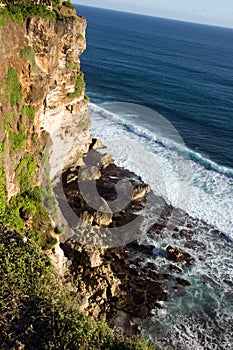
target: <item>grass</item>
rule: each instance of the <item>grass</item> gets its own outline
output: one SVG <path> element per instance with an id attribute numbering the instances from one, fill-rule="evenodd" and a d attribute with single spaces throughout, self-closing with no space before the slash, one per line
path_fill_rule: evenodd
<path id="1" fill-rule="evenodd" d="M 10 103 L 12 106 L 16 106 L 18 104 L 22 103 L 23 99 L 22 94 L 22 85 L 18 77 L 18 76 L 17 72 L 15 68 L 11 67 L 10 69 L 9 67 L 6 83 L 6 90 L 8 95 L 8 99 Z"/>
<path id="2" fill-rule="evenodd" d="M 114 337 L 113 332 L 105 323 L 97 321 L 78 311 L 78 301 L 76 296 L 72 296 L 63 290 L 47 256 L 43 253 L 37 245 L 29 240 L 25 242 L 20 235 L 3 227 L 0 227 L 0 261 L 1 265 L 0 276 L 0 341 L 2 350 L 15 349 L 19 349 L 20 345 L 26 349 L 41 350 L 60 350 L 64 349 L 77 350 L 101 350 L 105 349 L 120 350 L 136 350 L 155 349 L 155 347 L 149 347 L 144 341 L 137 339 L 133 339 L 125 342 Z"/>
<path id="3" fill-rule="evenodd" d="M 28 60 L 31 64 L 32 67 L 35 72 L 37 68 L 37 67 L 35 59 L 35 52 L 33 48 L 34 47 L 29 46 L 25 47 L 22 51 L 21 49 L 20 55 L 20 58 L 24 60 Z"/>
<path id="4" fill-rule="evenodd" d="M 39 189 L 40 188 L 36 187 L 28 193 L 28 191 L 21 193 L 16 196 L 12 197 L 8 204 L 5 203 L 5 208 L 4 212 L 0 216 L 0 221 L 6 224 L 10 228 L 22 233 L 26 234 L 30 237 L 36 242 L 44 249 L 50 249 L 56 242 L 51 236 L 52 228 L 49 216 L 43 204 Z"/>
<path id="5" fill-rule="evenodd" d="M 34 172 L 36 169 L 36 163 L 31 153 L 28 153 L 23 157 L 18 165 L 17 164 L 16 171 L 16 175 L 20 188 L 21 193 L 28 191 L 28 192 L 32 190 L 34 186 L 34 184 L 32 176 Z"/>

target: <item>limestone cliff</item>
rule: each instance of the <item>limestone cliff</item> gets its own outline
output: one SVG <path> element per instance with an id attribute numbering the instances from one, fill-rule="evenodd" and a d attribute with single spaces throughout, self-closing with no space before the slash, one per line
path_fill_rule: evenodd
<path id="1" fill-rule="evenodd" d="M 87 99 L 84 93 L 85 86 L 82 72 L 80 72 L 80 62 L 79 57 L 85 48 L 85 34 L 86 22 L 85 18 L 76 15 L 71 11 L 68 16 L 62 16 L 54 22 L 41 18 L 32 18 L 19 25 L 11 21 L 7 21 L 4 26 L 0 27 L 0 82 L 1 93 L 0 106 L 0 138 L 2 163 L 6 176 L 6 185 L 4 189 L 8 199 L 20 192 L 20 186 L 16 171 L 17 166 L 27 154 L 32 154 L 38 169 L 40 156 L 47 142 L 53 145 L 50 156 L 54 171 L 52 175 L 54 176 L 60 166 L 60 160 L 63 159 L 63 167 L 71 166 L 74 161 L 78 162 L 87 151 L 90 143 L 89 124 L 87 109 Z M 38 184 L 38 171 L 32 176 Z M 71 143 L 73 148 L 69 150 Z"/>
<path id="2" fill-rule="evenodd" d="M 140 224 L 143 218 L 138 214 L 144 207 L 149 187 L 134 173 L 111 164 L 113 160 L 109 154 L 96 151 L 103 146 L 96 140 L 92 140 L 89 130 L 88 101 L 85 95 L 85 85 L 80 67 L 80 56 L 85 48 L 85 34 L 86 22 L 85 18 L 75 15 L 73 10 L 67 10 L 58 16 L 55 22 L 33 16 L 20 25 L 8 20 L 0 29 L 0 62 L 0 94 L 0 147 L 1 158 L 0 171 L 0 221 L 30 238 L 37 239 L 42 247 L 48 250 L 53 247 L 49 254 L 70 291 L 78 295 L 80 309 L 103 319 L 114 317 L 115 309 L 120 309 L 141 317 L 147 317 L 158 301 L 168 299 L 160 280 L 168 277 L 156 273 L 148 266 L 141 272 L 133 253 L 129 253 L 130 243 L 140 235 Z M 55 192 L 60 208 L 58 217 L 67 222 L 68 231 L 63 230 L 60 246 L 57 236 L 58 227 L 52 227 L 51 219 L 41 200 L 44 183 L 40 181 L 41 163 L 50 163 L 50 168 L 45 175 L 53 180 L 59 179 L 58 175 L 62 173 L 61 182 L 55 181 Z M 47 198 L 46 208 L 54 210 L 54 193 L 50 187 L 52 196 Z M 69 206 L 69 211 L 62 211 L 62 202 Z M 97 190 L 92 193 L 87 191 L 93 186 L 93 179 Z M 36 185 L 40 185 L 39 191 L 35 191 Z M 135 241 L 134 248 L 141 247 Z"/>

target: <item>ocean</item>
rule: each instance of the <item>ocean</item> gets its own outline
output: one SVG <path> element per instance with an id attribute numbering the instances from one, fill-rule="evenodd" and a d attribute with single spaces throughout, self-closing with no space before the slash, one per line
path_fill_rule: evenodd
<path id="1" fill-rule="evenodd" d="M 100 138 L 114 156 L 117 164 L 135 172 L 150 186 L 154 193 L 164 198 L 167 203 L 184 210 L 198 223 L 194 238 L 200 243 L 195 256 L 198 263 L 186 273 L 185 277 L 192 281 L 192 286 L 172 298 L 163 309 L 155 311 L 154 317 L 141 325 L 145 335 L 172 349 L 229 349 L 233 347 L 233 293 L 232 257 L 233 227 L 233 71 L 233 29 L 196 24 L 82 6 L 76 6 L 77 12 L 87 18 L 87 49 L 81 58 L 81 67 L 85 75 L 86 91 L 90 99 L 90 112 L 93 136 Z M 155 244 L 159 248 L 175 242 L 167 238 L 152 243 L 148 237 L 147 242 Z M 200 259 L 200 253 L 207 259 Z M 157 264 L 160 259 L 155 257 Z"/>

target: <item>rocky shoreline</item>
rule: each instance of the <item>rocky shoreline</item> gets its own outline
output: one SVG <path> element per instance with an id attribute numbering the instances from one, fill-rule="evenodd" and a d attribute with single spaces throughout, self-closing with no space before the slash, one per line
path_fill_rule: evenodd
<path id="1" fill-rule="evenodd" d="M 146 219 L 143 211 L 150 196 L 155 200 L 148 187 L 140 177 L 129 171 L 115 165 L 110 155 L 104 150 L 99 150 L 99 141 L 93 140 L 88 155 L 85 159 L 81 171 L 79 167 L 67 169 L 62 176 L 62 187 L 67 201 L 78 220 L 70 223 L 73 234 L 69 236 L 61 235 L 60 247 L 64 253 L 66 261 L 66 267 L 63 273 L 63 278 L 68 289 L 80 298 L 80 310 L 107 322 L 114 328 L 124 328 L 125 333 L 131 335 L 138 332 L 137 327 L 132 320 L 136 317 L 142 319 L 151 317 L 155 308 L 162 308 L 171 296 L 169 290 L 177 291 L 183 288 L 188 288 L 191 283 L 182 277 L 182 272 L 196 262 L 194 258 L 179 247 L 168 245 L 163 249 L 158 250 L 155 246 L 141 239 L 146 235 L 142 231 L 143 223 Z M 176 219 L 179 213 L 180 220 L 177 225 L 171 225 L 171 215 L 173 208 L 163 202 L 158 215 L 154 217 L 154 222 L 147 231 L 146 236 L 156 239 L 168 234 L 185 237 L 192 247 L 196 242 L 192 242 L 192 224 L 188 222 L 186 229 L 180 230 L 179 224 L 187 219 L 188 215 L 181 211 L 176 211 Z M 96 185 L 98 201 L 100 199 L 104 209 L 103 212 L 93 209 L 95 205 L 95 198 L 93 198 L 93 206 L 86 202 L 80 187 L 87 189 L 92 187 L 93 181 Z M 122 202 L 127 197 L 128 203 L 122 210 L 114 211 L 109 210 L 113 202 L 117 200 L 118 196 L 122 196 Z M 154 259 L 159 255 L 164 257 L 164 266 L 157 266 Z M 60 186 L 56 184 L 55 191 L 59 203 L 62 204 Z M 124 184 L 126 180 L 132 185 L 129 192 L 125 186 L 117 188 L 117 184 Z M 115 231 L 121 235 L 120 240 L 114 236 Z M 79 181 L 81 173 L 82 179 L 81 187 Z M 65 214 L 65 218 L 69 220 L 69 215 Z M 85 231 L 85 240 L 82 236 Z M 157 198 L 157 202 L 162 200 Z M 86 186 L 82 187 L 84 182 Z"/>

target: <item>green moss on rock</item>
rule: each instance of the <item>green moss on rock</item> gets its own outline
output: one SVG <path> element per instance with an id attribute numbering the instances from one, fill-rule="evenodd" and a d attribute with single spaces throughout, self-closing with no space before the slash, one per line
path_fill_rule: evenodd
<path id="1" fill-rule="evenodd" d="M 68 96 L 71 98 L 77 98 L 81 96 L 82 92 L 83 92 L 85 87 L 84 76 L 82 72 L 78 72 L 74 77 L 74 92 L 69 93 Z"/>
<path id="2" fill-rule="evenodd" d="M 18 76 L 17 72 L 15 68 L 11 67 L 12 68 L 9 68 L 7 77 L 6 86 L 6 90 L 8 95 L 8 99 L 11 105 L 14 106 L 23 102 L 22 91 L 22 85 L 18 77 Z"/>
<path id="3" fill-rule="evenodd" d="M 29 46 L 25 47 L 22 51 L 21 49 L 20 55 L 20 58 L 24 60 L 28 60 L 31 64 L 32 67 L 35 72 L 37 68 L 37 67 L 35 59 L 35 52 L 33 48 L 34 47 Z"/>

